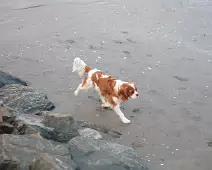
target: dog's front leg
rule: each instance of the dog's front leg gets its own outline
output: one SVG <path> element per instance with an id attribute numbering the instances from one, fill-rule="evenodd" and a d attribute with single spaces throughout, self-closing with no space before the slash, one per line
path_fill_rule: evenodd
<path id="1" fill-rule="evenodd" d="M 82 83 L 80 84 L 79 84 L 78 88 L 74 91 L 74 95 L 77 96 L 78 96 L 78 94 L 82 87 Z"/>
<path id="2" fill-rule="evenodd" d="M 122 122 L 128 124 L 126 123 L 130 123 L 130 120 L 125 117 L 123 113 L 120 109 L 120 106 L 118 104 L 113 108 L 116 113 L 120 118 Z"/>
<path id="3" fill-rule="evenodd" d="M 78 87 L 75 91 L 74 94 L 76 97 L 81 89 L 82 90 L 86 91 L 92 87 L 92 85 L 91 81 L 87 76 Z"/>

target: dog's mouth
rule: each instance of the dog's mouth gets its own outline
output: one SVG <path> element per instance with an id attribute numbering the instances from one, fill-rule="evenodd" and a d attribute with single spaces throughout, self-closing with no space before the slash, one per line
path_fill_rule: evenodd
<path id="1" fill-rule="evenodd" d="M 134 99 L 138 98 L 139 96 L 138 92 L 137 94 L 136 94 L 129 96 L 129 98 Z"/>

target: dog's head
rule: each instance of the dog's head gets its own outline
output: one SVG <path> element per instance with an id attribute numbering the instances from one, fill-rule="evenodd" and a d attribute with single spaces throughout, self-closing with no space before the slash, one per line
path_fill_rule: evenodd
<path id="1" fill-rule="evenodd" d="M 128 82 L 126 83 L 125 83 L 120 86 L 118 94 L 122 101 L 124 101 L 128 100 L 128 98 L 136 99 L 139 95 L 138 90 L 135 83 L 133 82 Z"/>

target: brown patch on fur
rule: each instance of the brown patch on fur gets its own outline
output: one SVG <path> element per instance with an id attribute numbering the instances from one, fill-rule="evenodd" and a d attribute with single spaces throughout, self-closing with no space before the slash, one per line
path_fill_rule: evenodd
<path id="1" fill-rule="evenodd" d="M 83 81 L 82 83 L 82 87 L 84 87 L 86 85 L 88 78 L 87 76 Z"/>
<path id="2" fill-rule="evenodd" d="M 93 69 L 88 66 L 85 66 L 85 73 L 87 73 Z"/>
<path id="3" fill-rule="evenodd" d="M 113 99 L 113 97 L 117 97 L 118 99 L 118 94 L 116 94 L 115 90 L 114 92 L 114 88 L 116 84 L 116 79 L 111 76 L 104 78 L 102 78 L 102 76 L 106 76 L 106 74 L 102 72 L 95 72 L 92 76 L 91 78 L 94 84 L 94 86 L 98 86 L 99 89 L 102 96 L 104 96 L 111 105 L 112 103 L 112 106 L 116 106 L 116 104 Z"/>
<path id="4" fill-rule="evenodd" d="M 138 88 L 136 87 L 136 83 L 134 82 L 129 82 L 129 83 L 134 85 L 136 91 L 138 92 Z"/>
<path id="5" fill-rule="evenodd" d="M 113 100 L 113 96 L 112 95 L 107 97 L 107 101 L 114 107 L 118 104 Z"/>
<path id="6" fill-rule="evenodd" d="M 128 84 L 122 84 L 120 87 L 118 94 L 118 95 L 123 102 L 127 101 L 130 96 L 133 95 L 134 91 L 135 91 L 133 87 Z"/>

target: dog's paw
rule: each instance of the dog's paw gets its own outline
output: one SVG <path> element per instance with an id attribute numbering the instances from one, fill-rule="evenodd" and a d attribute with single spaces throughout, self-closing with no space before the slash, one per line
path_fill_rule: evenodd
<path id="1" fill-rule="evenodd" d="M 103 104 L 102 102 L 101 107 L 106 108 L 110 108 L 112 106 L 107 102 L 104 103 Z"/>
<path id="2" fill-rule="evenodd" d="M 124 118 L 122 120 L 123 123 L 128 124 L 132 121 L 128 120 L 130 119 Z"/>
<path id="3" fill-rule="evenodd" d="M 77 89 L 74 93 L 75 96 L 78 96 L 78 92 Z"/>

